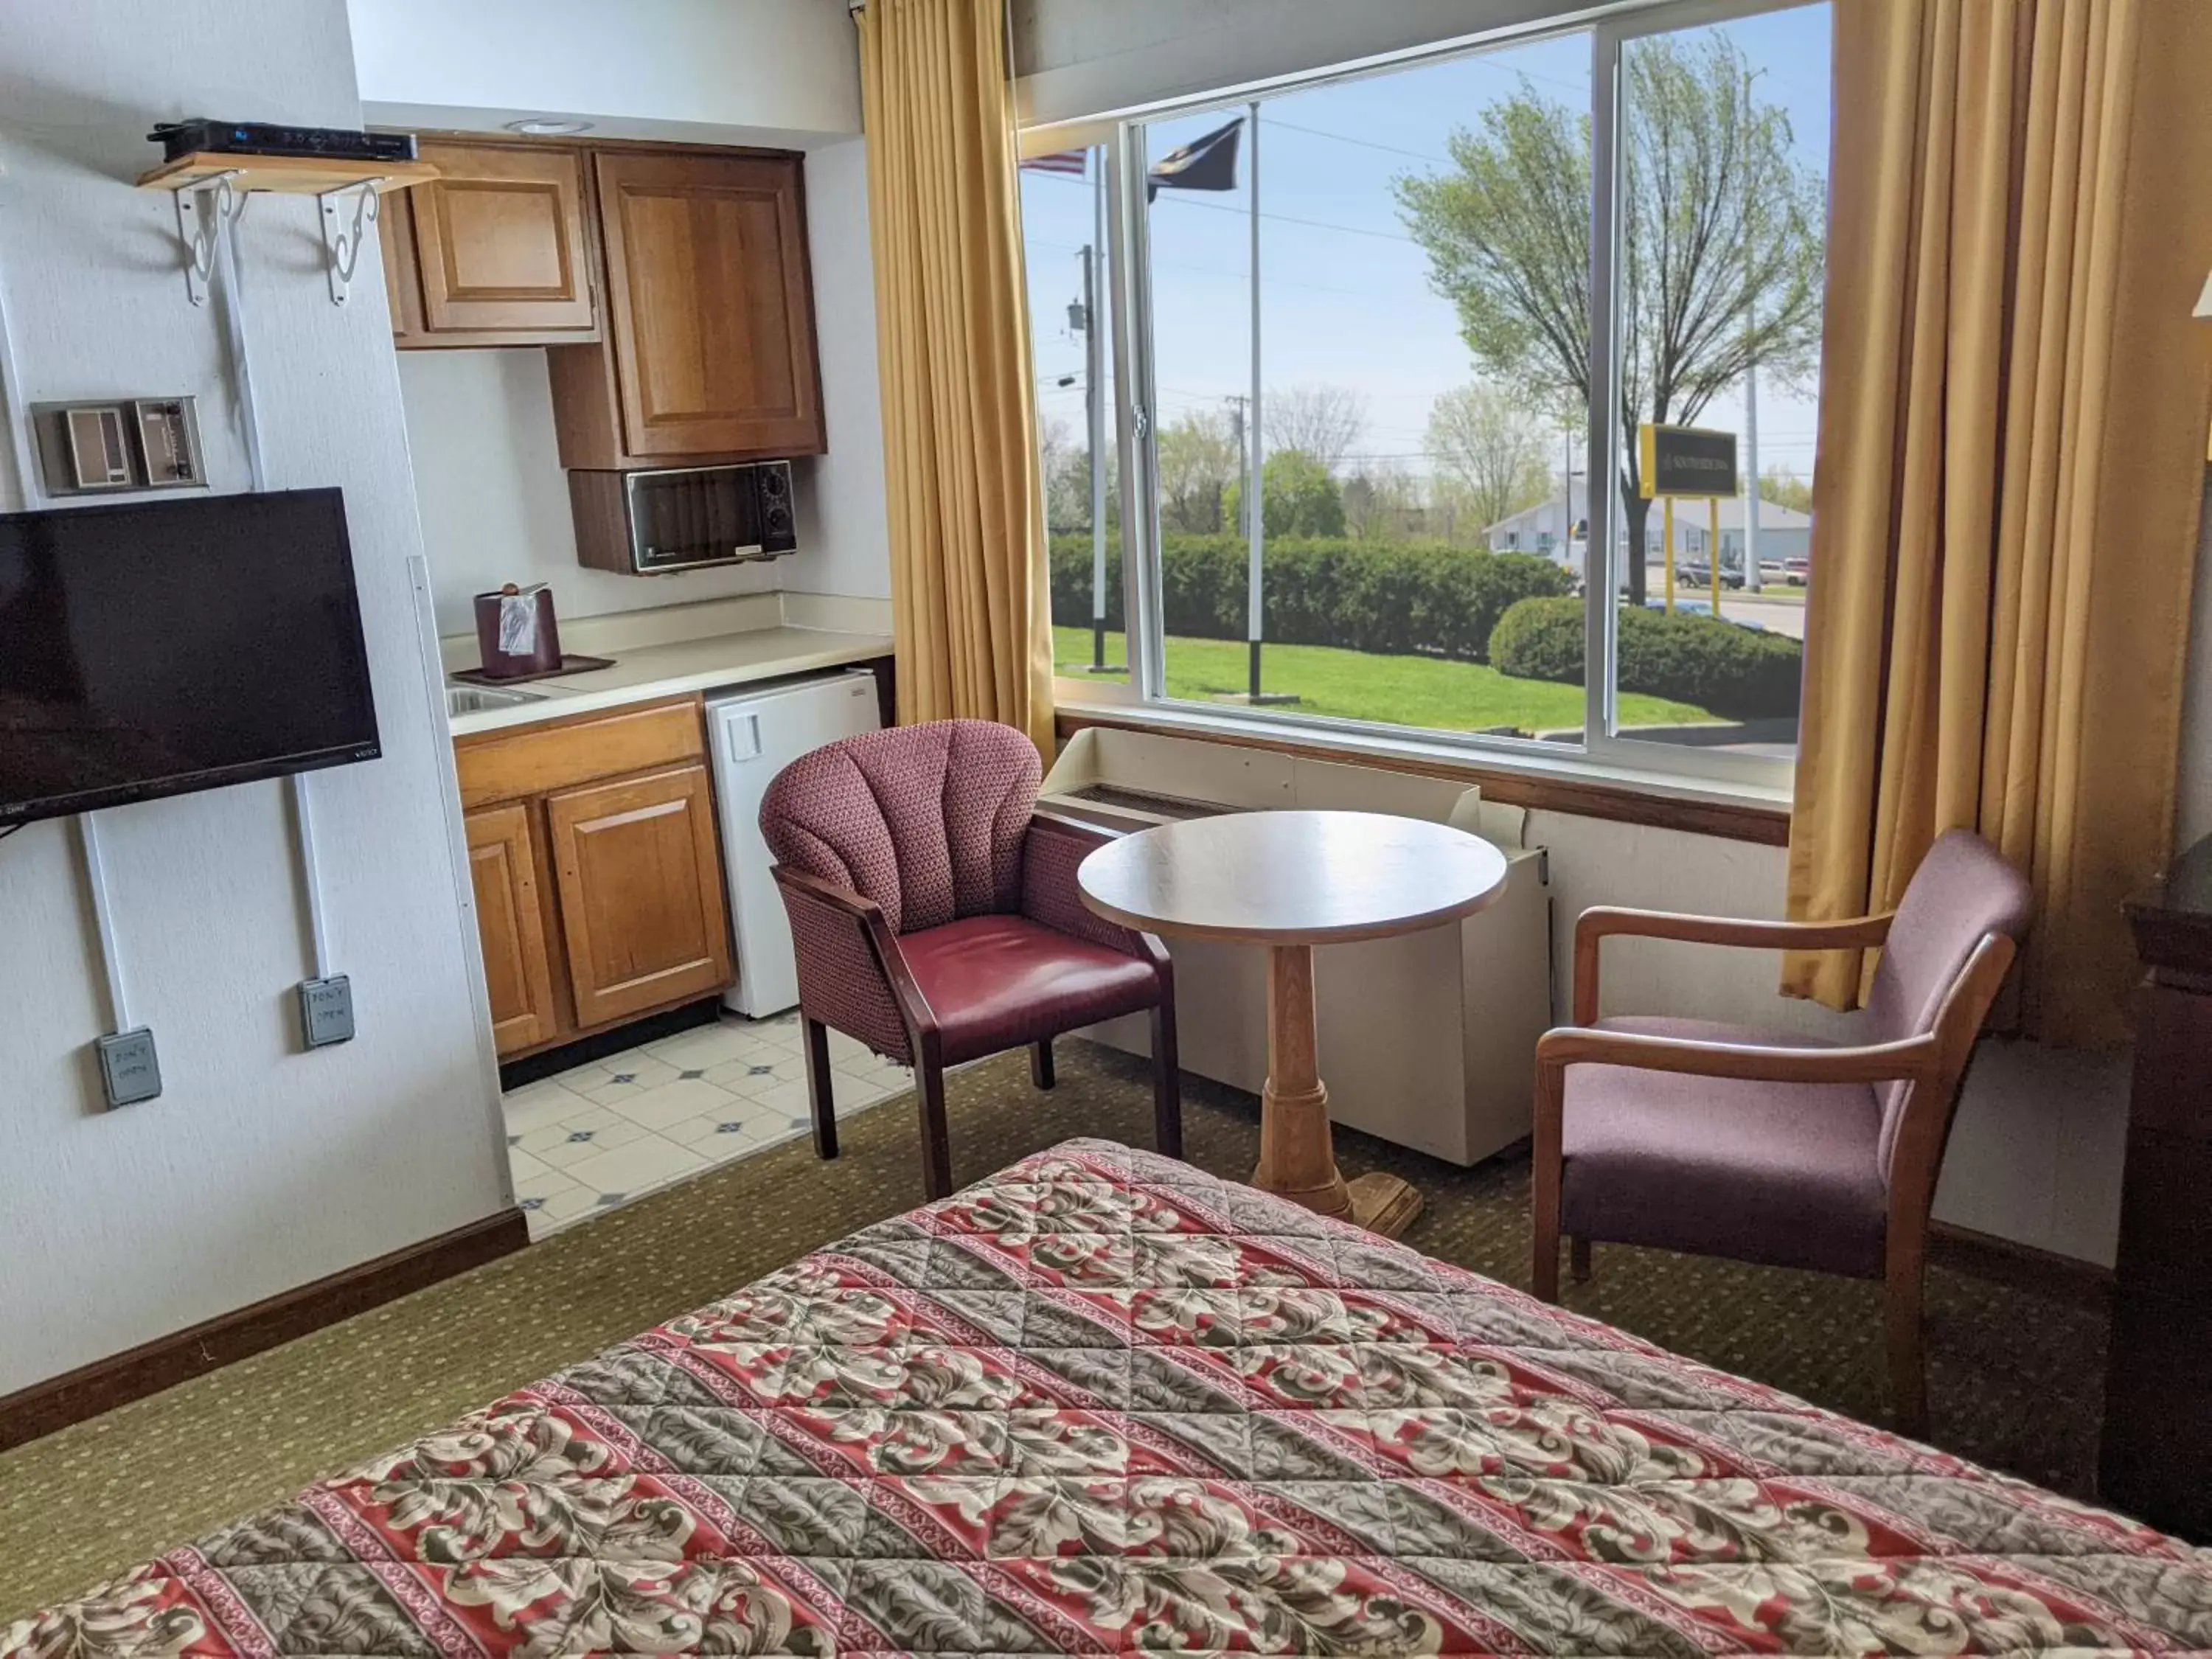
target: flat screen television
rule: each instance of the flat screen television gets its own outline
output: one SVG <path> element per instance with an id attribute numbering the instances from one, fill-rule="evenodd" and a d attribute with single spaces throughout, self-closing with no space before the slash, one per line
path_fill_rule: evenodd
<path id="1" fill-rule="evenodd" d="M 0 827 L 368 759 L 381 752 L 341 491 L 324 489 L 82 507 L 0 515 Z"/>

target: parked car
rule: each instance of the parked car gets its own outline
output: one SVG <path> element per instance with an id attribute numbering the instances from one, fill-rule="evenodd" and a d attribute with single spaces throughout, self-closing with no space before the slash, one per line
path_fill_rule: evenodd
<path id="1" fill-rule="evenodd" d="M 1677 586 L 1685 585 L 1699 588 L 1709 588 L 1711 582 L 1711 567 L 1702 560 L 1677 562 L 1676 574 Z M 1745 583 L 1741 571 L 1723 566 L 1721 574 L 1721 584 L 1724 589 L 1741 589 Z"/>
<path id="2" fill-rule="evenodd" d="M 1809 558 L 1796 557 L 1784 561 L 1784 580 L 1788 585 L 1802 586 L 1808 584 L 1809 577 Z"/>

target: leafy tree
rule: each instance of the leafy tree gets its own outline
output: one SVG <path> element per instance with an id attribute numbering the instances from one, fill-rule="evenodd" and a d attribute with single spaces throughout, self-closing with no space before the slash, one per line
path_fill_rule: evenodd
<path id="1" fill-rule="evenodd" d="M 1474 381 L 1442 394 L 1433 402 L 1427 422 L 1426 448 L 1437 478 L 1450 489 L 1455 507 L 1481 530 L 1552 495 L 1553 487 L 1545 440 L 1516 398 L 1497 386 Z"/>
<path id="2" fill-rule="evenodd" d="M 1243 457 L 1226 411 L 1201 410 L 1188 412 L 1158 429 L 1155 442 L 1162 527 L 1196 533 L 1213 533 L 1224 528 L 1224 493 L 1239 475 Z"/>
<path id="3" fill-rule="evenodd" d="M 1299 451 L 1316 459 L 1333 477 L 1340 471 L 1345 458 L 1359 441 L 1366 424 L 1366 399 L 1351 389 L 1332 385 L 1301 385 L 1263 392 L 1263 425 L 1267 449 Z"/>
<path id="4" fill-rule="evenodd" d="M 1759 492 L 1761 499 L 1789 509 L 1808 514 L 1812 512 L 1812 489 L 1809 483 L 1799 477 L 1786 463 L 1767 466 L 1762 472 L 1759 480 Z"/>
<path id="5" fill-rule="evenodd" d="M 1301 450 L 1280 449 L 1266 456 L 1261 468 L 1262 523 L 1266 538 L 1337 538 L 1346 534 L 1345 504 L 1341 489 L 1318 459 Z M 1224 520 L 1234 525 L 1240 516 L 1241 479 L 1225 492 L 1224 508 Z"/>
<path id="6" fill-rule="evenodd" d="M 1695 45 L 1660 35 L 1636 40 L 1626 51 L 1620 217 L 1624 230 L 1619 400 L 1627 442 L 1619 478 L 1630 548 L 1643 548 L 1649 503 L 1642 497 L 1634 428 L 1643 421 L 1688 423 L 1753 364 L 1780 384 L 1803 383 L 1817 367 L 1824 258 L 1823 181 L 1791 157 L 1792 128 L 1782 108 L 1754 99 L 1752 73 L 1741 50 L 1714 33 Z M 1478 129 L 1452 135 L 1450 173 L 1399 178 L 1395 185 L 1403 222 L 1430 257 L 1431 286 L 1456 306 L 1465 340 L 1484 371 L 1567 416 L 1588 406 L 1590 380 L 1589 208 L 1592 168 L 1589 115 L 1542 97 L 1525 80 L 1518 94 L 1485 110 Z M 1631 601 L 1644 599 L 1644 560 L 1630 558 Z"/>

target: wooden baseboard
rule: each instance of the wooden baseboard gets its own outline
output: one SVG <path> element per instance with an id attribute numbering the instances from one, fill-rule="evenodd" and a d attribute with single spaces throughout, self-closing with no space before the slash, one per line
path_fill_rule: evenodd
<path id="1" fill-rule="evenodd" d="M 2053 1297 L 2099 1311 L 2109 1310 L 2115 1281 L 2112 1268 L 1949 1223 L 1930 1222 L 1928 1259 L 1931 1264 L 1965 1274 Z"/>
<path id="2" fill-rule="evenodd" d="M 286 1342 L 520 1249 L 529 1243 L 526 1218 L 520 1209 L 508 1210 L 24 1389 L 0 1400 L 0 1452 Z"/>

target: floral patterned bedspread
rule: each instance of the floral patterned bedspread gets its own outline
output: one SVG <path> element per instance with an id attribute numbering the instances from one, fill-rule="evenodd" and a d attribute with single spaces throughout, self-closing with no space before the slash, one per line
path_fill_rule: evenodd
<path id="1" fill-rule="evenodd" d="M 454 1655 L 584 1652 L 1096 1654 L 1129 1650 L 1585 1655 L 2212 1650 L 2212 1554 L 1692 1363 L 1482 1279 L 1159 1157 L 1079 1139 L 927 1208 L 878 1225 L 422 1440 L 5 1631 L 0 1654 Z"/>

